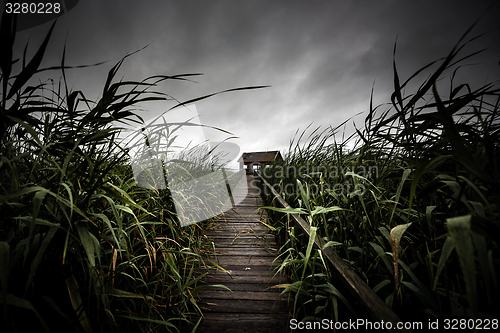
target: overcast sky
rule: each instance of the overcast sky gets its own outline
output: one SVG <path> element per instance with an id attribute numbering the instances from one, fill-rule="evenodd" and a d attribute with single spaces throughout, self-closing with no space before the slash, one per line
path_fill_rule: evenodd
<path id="1" fill-rule="evenodd" d="M 159 74 L 204 73 L 192 82 L 171 81 L 160 85 L 158 89 L 182 101 L 226 89 L 257 85 L 272 86 L 264 89 L 228 93 L 195 103 L 202 123 L 222 128 L 239 137 L 234 143 L 240 145 L 242 151 L 285 150 L 297 129 L 302 130 L 309 126 L 335 126 L 360 112 L 365 114 L 353 118 L 360 127 L 369 108 L 370 93 L 374 83 L 374 103 L 389 103 L 393 86 L 392 69 L 392 52 L 397 37 L 396 59 L 402 81 L 430 61 L 447 55 L 458 39 L 477 18 L 483 17 L 471 35 L 487 34 L 469 46 L 464 54 L 488 47 L 487 51 L 474 60 L 480 64 L 463 72 L 474 87 L 500 77 L 500 3 L 495 0 L 420 0 L 416 1 L 390 0 L 351 1 L 341 0 L 279 1 L 275 0 L 175 1 L 92 0 L 80 2 L 58 20 L 44 66 L 51 66 L 59 63 L 66 38 L 66 64 L 79 65 L 110 61 L 98 67 L 72 70 L 68 76 L 73 90 L 82 90 L 87 97 L 94 99 L 100 95 L 108 70 L 127 53 L 149 46 L 125 61 L 118 77 L 129 80 L 140 80 L 148 76 Z M 17 50 L 21 51 L 30 37 L 30 51 L 34 52 L 51 25 L 47 23 L 21 32 L 17 38 Z M 147 110 L 140 114 L 146 119 L 150 119 L 171 107 L 172 103 L 142 105 Z M 212 140 L 221 138 L 213 134 L 205 134 Z M 352 132 L 353 126 L 346 127 L 346 136 Z M 59 73 L 53 73 L 54 80 L 59 79 Z"/>

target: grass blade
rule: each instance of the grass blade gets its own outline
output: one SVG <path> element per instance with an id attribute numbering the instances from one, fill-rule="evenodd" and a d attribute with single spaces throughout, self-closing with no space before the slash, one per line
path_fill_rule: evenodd
<path id="1" fill-rule="evenodd" d="M 477 292 L 474 256 L 474 251 L 471 230 L 471 215 L 463 216 L 447 219 L 447 224 L 457 252 L 465 281 L 469 305 L 472 311 L 474 317 L 476 317 L 478 306 L 477 302 L 478 298 Z"/>

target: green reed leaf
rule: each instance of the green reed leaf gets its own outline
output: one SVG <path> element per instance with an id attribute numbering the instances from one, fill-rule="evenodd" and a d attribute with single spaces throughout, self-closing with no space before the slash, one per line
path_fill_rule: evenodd
<path id="1" fill-rule="evenodd" d="M 36 316 L 45 332 L 50 332 L 50 331 L 46 324 L 44 319 L 43 318 L 38 312 L 30 301 L 25 299 L 21 298 L 9 293 L 7 296 L 6 304 L 12 305 L 16 307 L 23 308 L 27 310 L 32 311 Z"/>
<path id="2" fill-rule="evenodd" d="M 319 228 L 315 227 L 312 227 L 311 225 L 310 230 L 309 239 L 306 251 L 306 253 L 303 266 L 302 279 L 304 279 L 305 274 L 307 265 L 309 260 L 312 249 L 315 241 L 317 229 Z"/>
<path id="3" fill-rule="evenodd" d="M 0 299 L 3 304 L 6 304 L 8 288 L 8 282 L 10 270 L 10 246 L 8 242 L 0 242 L 0 276 L 1 290 Z"/>
<path id="4" fill-rule="evenodd" d="M 475 269 L 474 250 L 472 239 L 471 222 L 471 215 L 466 215 L 447 219 L 447 224 L 459 258 L 461 268 L 466 285 L 469 305 L 474 315 L 477 314 L 478 306 L 478 300 Z"/>
<path id="5" fill-rule="evenodd" d="M 311 211 L 311 215 L 314 216 L 316 215 L 328 213 L 328 212 L 341 211 L 346 210 L 338 206 L 327 207 L 317 206 L 316 206 L 314 210 Z"/>
<path id="6" fill-rule="evenodd" d="M 399 298 L 399 270 L 398 263 L 400 248 L 400 242 L 403 234 L 412 223 L 411 222 L 406 224 L 397 226 L 391 229 L 390 236 L 391 234 L 393 256 L 394 276 L 396 293 L 396 297 Z"/>
<path id="7" fill-rule="evenodd" d="M 377 258 L 381 258 L 388 272 L 390 272 L 391 275 L 394 275 L 394 271 L 393 266 L 390 262 L 388 257 L 382 247 L 375 243 L 371 242 L 369 242 L 369 243 L 377 253 Z"/>
<path id="8" fill-rule="evenodd" d="M 392 211 L 391 216 L 389 221 L 389 225 L 391 225 L 397 205 L 399 202 L 399 201 L 404 184 L 406 180 L 410 174 L 411 173 L 411 169 L 405 169 L 402 176 L 400 183 L 396 191 L 395 199 L 394 200 L 395 202 L 394 207 Z"/>
<path id="9" fill-rule="evenodd" d="M 488 262 L 487 248 L 486 241 L 486 237 L 477 233 L 472 232 L 472 238 L 474 246 L 477 252 L 477 258 L 479 262 L 479 266 L 483 282 L 484 282 L 486 290 L 493 290 L 492 287 L 490 277 L 491 276 L 490 269 Z M 487 297 L 489 306 L 492 306 L 492 293 L 487 293 Z"/>
<path id="10" fill-rule="evenodd" d="M 399 249 L 401 239 L 404 233 L 407 229 L 412 223 L 410 221 L 410 223 L 399 225 L 391 229 L 390 233 L 392 241 L 393 246 L 393 250 L 395 249 Z"/>
<path id="11" fill-rule="evenodd" d="M 45 53 L 46 48 L 50 39 L 52 32 L 57 21 L 54 21 L 47 34 L 44 40 L 36 53 L 25 68 L 21 72 L 17 77 L 11 87 L 7 96 L 7 100 L 8 99 L 12 98 L 24 85 L 37 71 L 41 63 Z"/>
<path id="12" fill-rule="evenodd" d="M 31 263 L 30 271 L 27 282 L 25 288 L 25 293 L 31 285 L 31 283 L 34 277 L 38 267 L 43 259 L 48 246 L 54 236 L 56 232 L 59 228 L 59 225 L 55 225 L 50 227 L 48 232 L 46 234 L 39 249 L 38 249 L 35 257 Z"/>
<path id="13" fill-rule="evenodd" d="M 76 224 L 77 230 L 80 237 L 80 240 L 87 255 L 87 257 L 91 266 L 94 267 L 96 264 L 95 257 L 100 258 L 99 253 L 99 249 L 100 247 L 98 242 L 94 235 L 91 234 L 87 227 L 86 222 L 80 222 Z"/>
<path id="14" fill-rule="evenodd" d="M 433 290 L 435 290 L 436 289 L 439 278 L 440 275 L 447 262 L 450 255 L 455 247 L 451 236 L 448 236 L 445 241 L 442 248 L 441 253 L 441 255 L 438 263 L 434 281 Z"/>
<path id="15" fill-rule="evenodd" d="M 72 275 L 66 279 L 66 284 L 69 296 L 70 296 L 71 303 L 76 315 L 80 322 L 85 332 L 89 333 L 93 331 L 92 330 L 89 318 L 86 313 L 82 300 L 78 284 L 75 277 Z"/>

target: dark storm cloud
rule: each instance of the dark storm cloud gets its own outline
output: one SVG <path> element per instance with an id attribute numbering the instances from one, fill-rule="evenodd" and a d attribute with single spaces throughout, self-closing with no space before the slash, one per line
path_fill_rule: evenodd
<path id="1" fill-rule="evenodd" d="M 124 55 L 150 44 L 146 49 L 126 60 L 119 77 L 138 79 L 157 74 L 204 73 L 195 79 L 199 83 L 183 82 L 166 82 L 158 88 L 181 100 L 240 86 L 271 85 L 266 89 L 224 94 L 196 104 L 204 122 L 226 129 L 241 137 L 240 143 L 246 151 L 285 148 L 298 127 L 304 129 L 308 124 L 334 126 L 362 111 L 367 112 L 372 85 L 375 81 L 375 104 L 388 102 L 392 87 L 392 51 L 397 38 L 396 60 L 402 81 L 428 62 L 446 55 L 464 32 L 480 15 L 484 14 L 471 36 L 484 32 L 488 33 L 465 51 L 472 52 L 486 46 L 491 48 L 477 59 L 484 65 L 464 69 L 463 75 L 478 84 L 483 83 L 486 76 L 499 78 L 500 28 L 496 18 L 500 16 L 500 6 L 494 1 L 398 1 L 392 0 L 370 1 L 128 1 L 81 1 L 70 13 L 59 19 L 49 56 L 51 65 L 58 62 L 66 35 L 68 63 L 85 64 L 111 59 L 108 64 L 75 72 L 69 75 L 76 88 L 86 91 L 94 98 L 99 94 L 109 68 Z M 25 31 L 20 40 L 25 42 L 31 33 L 33 41 L 40 40 L 48 29 L 47 25 Z M 155 105 L 148 108 L 145 118 L 150 118 L 172 105 Z M 355 120 L 362 124 L 362 117 Z"/>

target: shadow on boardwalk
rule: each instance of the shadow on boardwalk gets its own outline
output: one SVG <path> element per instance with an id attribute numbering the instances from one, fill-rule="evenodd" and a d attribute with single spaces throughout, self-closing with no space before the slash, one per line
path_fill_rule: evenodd
<path id="1" fill-rule="evenodd" d="M 265 214 L 263 210 L 257 211 L 262 205 L 262 201 L 259 195 L 259 189 L 253 184 L 254 175 L 247 175 L 248 193 L 244 200 L 231 211 L 225 213 L 213 230 L 206 232 L 207 237 L 212 240 L 215 246 L 215 255 L 209 258 L 225 270 L 211 270 L 202 283 L 208 285 L 221 284 L 230 288 L 232 292 L 216 287 L 204 287 L 200 293 L 201 300 L 210 304 L 201 306 L 205 316 L 196 332 L 254 332 L 286 332 L 289 322 L 287 300 L 278 298 L 282 289 L 271 287 L 285 282 L 281 276 L 273 276 L 273 268 L 278 264 L 273 262 L 277 254 L 277 247 L 274 236 L 270 233 L 268 228 L 259 221 L 265 221 Z"/>

